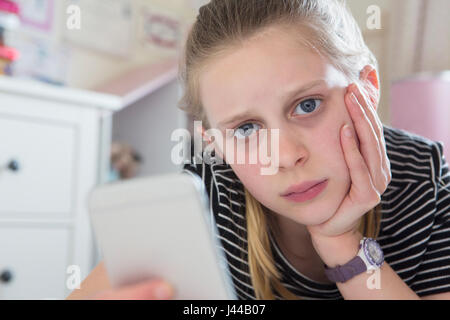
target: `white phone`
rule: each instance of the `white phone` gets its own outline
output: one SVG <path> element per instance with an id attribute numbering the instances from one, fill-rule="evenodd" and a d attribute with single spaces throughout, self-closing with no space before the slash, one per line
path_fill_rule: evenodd
<path id="1" fill-rule="evenodd" d="M 90 215 L 96 238 L 99 245 L 111 284 L 114 288 L 131 284 L 153 277 L 162 277 L 175 287 L 175 300 L 198 299 L 236 300 L 237 296 L 229 272 L 225 255 L 217 235 L 217 228 L 212 213 L 208 208 L 208 199 L 203 182 L 199 177 L 185 172 L 180 172 L 116 182 L 99 186 L 92 191 L 89 201 Z"/>

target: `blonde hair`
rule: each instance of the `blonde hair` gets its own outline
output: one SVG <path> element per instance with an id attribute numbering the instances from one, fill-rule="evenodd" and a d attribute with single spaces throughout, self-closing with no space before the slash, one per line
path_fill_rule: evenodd
<path id="1" fill-rule="evenodd" d="M 213 0 L 209 3 L 201 7 L 195 22 L 190 30 L 184 46 L 184 53 L 180 62 L 180 81 L 185 89 L 178 106 L 196 119 L 202 121 L 204 128 L 209 129 L 210 125 L 199 96 L 199 74 L 209 63 L 233 50 L 271 26 L 298 28 L 298 40 L 311 48 L 324 57 L 351 82 L 358 83 L 366 99 L 374 96 L 379 103 L 379 96 L 377 92 L 378 82 L 375 87 L 363 85 L 360 80 L 360 72 L 366 65 L 370 65 L 378 72 L 377 60 L 365 43 L 358 25 L 343 0 Z M 296 295 L 284 287 L 281 282 L 281 276 L 277 270 L 271 250 L 268 229 L 275 227 L 273 222 L 260 203 L 245 189 L 248 250 L 248 260 L 252 284 L 257 299 L 275 299 L 274 289 L 285 299 L 297 299 Z M 379 234 L 381 215 L 381 203 L 364 215 L 360 222 L 359 230 L 364 236 L 376 238 Z"/>

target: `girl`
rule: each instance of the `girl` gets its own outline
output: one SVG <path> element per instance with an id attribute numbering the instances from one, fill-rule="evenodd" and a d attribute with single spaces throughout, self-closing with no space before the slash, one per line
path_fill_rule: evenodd
<path id="1" fill-rule="evenodd" d="M 213 160 L 224 160 L 206 164 L 198 153 L 183 170 L 203 177 L 237 294 L 242 299 L 450 299 L 450 176 L 441 143 L 383 125 L 377 115 L 379 92 L 377 61 L 364 42 L 357 24 L 341 0 L 214 0 L 201 8 L 187 39 L 181 75 L 185 90 L 180 107 L 202 123 L 203 138 L 214 146 Z M 277 173 L 261 176 L 262 163 L 249 164 L 247 160 L 262 148 L 258 133 L 262 129 L 279 129 Z M 143 288 L 148 288 L 148 297 L 154 298 L 154 282 L 96 295 L 96 298 L 143 297 Z M 82 283 L 83 296 L 107 285 L 102 264 Z M 246 145 L 245 164 L 240 164 L 222 148 L 230 140 Z M 223 141 L 213 141 L 209 130 L 214 128 L 223 134 Z"/>

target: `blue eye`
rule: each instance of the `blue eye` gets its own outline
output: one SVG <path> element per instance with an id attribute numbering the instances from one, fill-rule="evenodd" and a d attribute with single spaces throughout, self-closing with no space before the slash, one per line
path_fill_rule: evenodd
<path id="1" fill-rule="evenodd" d="M 257 124 L 253 123 L 247 123 L 235 129 L 235 134 L 233 135 L 239 139 L 251 136 L 252 135 L 251 130 L 251 126 L 254 125 L 261 127 Z M 238 134 L 242 136 L 240 137 L 236 136 L 236 134 Z M 247 133 L 250 132 L 250 134 Z M 249 128 L 250 126 L 250 130 Z"/>
<path id="2" fill-rule="evenodd" d="M 307 114 L 314 112 L 321 105 L 322 101 L 322 99 L 308 99 L 299 103 L 296 109 L 297 111 L 298 107 L 300 107 L 306 115 Z M 252 135 L 252 131 L 251 127 L 254 126 L 258 126 L 259 128 L 262 127 L 255 123 L 247 123 L 239 127 L 234 130 L 234 134 L 233 136 L 238 138 L 239 139 L 247 137 L 249 137 Z"/>
<path id="3" fill-rule="evenodd" d="M 299 103 L 298 106 L 300 106 L 301 110 L 305 112 L 308 114 L 314 112 L 320 105 L 322 101 L 321 99 L 308 99 Z M 297 106 L 296 111 L 298 108 Z"/>

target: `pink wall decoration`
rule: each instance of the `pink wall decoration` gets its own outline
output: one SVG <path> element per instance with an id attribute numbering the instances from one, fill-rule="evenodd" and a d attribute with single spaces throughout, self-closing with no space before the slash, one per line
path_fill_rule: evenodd
<path id="1" fill-rule="evenodd" d="M 440 141 L 444 143 L 444 154 L 448 163 L 450 158 L 450 70 L 436 74 L 421 74 L 405 79 L 393 83 L 391 91 L 391 123 L 392 127 L 399 128 L 425 137 L 436 141 Z"/>

